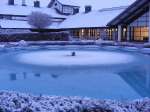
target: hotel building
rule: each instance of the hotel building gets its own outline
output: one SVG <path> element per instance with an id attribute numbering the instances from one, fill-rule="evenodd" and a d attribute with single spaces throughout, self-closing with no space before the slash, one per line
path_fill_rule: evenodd
<path id="1" fill-rule="evenodd" d="M 33 29 L 28 25 L 27 20 L 27 16 L 33 11 L 39 11 L 48 14 L 52 16 L 53 24 L 47 29 L 54 29 L 58 31 L 63 31 L 61 30 L 69 31 L 71 36 L 74 38 L 82 39 L 87 40 L 98 40 L 96 39 L 110 40 L 122 42 L 126 41 L 131 42 L 150 42 L 150 27 L 149 29 L 150 23 L 150 0 L 136 0 L 134 3 L 129 6 L 122 6 L 110 8 L 106 8 L 95 11 L 93 11 L 91 6 L 85 6 L 85 11 L 81 13 L 79 13 L 79 6 L 69 3 L 64 3 L 63 0 L 50 0 L 49 5 L 48 3 L 46 8 L 40 7 L 40 2 L 36 0 L 33 5 L 33 7 L 26 5 L 23 1 L 22 6 L 20 6 L 15 4 L 13 0 L 8 0 L 8 4 L 6 5 L 1 6 L 0 10 L 0 23 L 1 29 Z"/>
<path id="2" fill-rule="evenodd" d="M 134 3 L 129 6 L 116 7 L 112 8 L 108 8 L 102 9 L 98 11 L 91 11 L 87 13 L 86 12 L 86 8 L 84 13 L 77 14 L 65 20 L 60 26 L 62 28 L 70 30 L 71 33 L 73 37 L 77 38 L 86 39 L 91 39 L 91 40 L 100 38 L 104 40 L 124 41 L 137 42 L 150 42 L 150 27 L 149 29 L 150 23 L 150 1 L 148 0 L 136 0 Z"/>

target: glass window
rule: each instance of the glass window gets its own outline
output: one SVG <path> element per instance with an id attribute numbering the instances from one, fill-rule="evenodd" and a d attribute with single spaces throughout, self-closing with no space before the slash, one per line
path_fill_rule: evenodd
<path id="1" fill-rule="evenodd" d="M 138 41 L 147 41 L 149 37 L 149 13 L 147 10 L 147 12 L 143 14 L 143 15 L 139 17 L 131 23 L 130 23 L 129 27 L 130 25 L 131 31 L 131 35 L 133 39 L 133 40 Z"/>

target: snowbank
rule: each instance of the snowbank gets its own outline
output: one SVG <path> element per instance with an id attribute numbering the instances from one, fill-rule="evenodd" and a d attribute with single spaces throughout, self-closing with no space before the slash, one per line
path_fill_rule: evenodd
<path id="1" fill-rule="evenodd" d="M 4 91 L 6 92 L 0 92 L 0 111 L 3 112 L 150 112 L 150 99 L 146 98 L 141 100 L 137 100 L 130 102 L 122 103 L 122 102 L 107 100 L 96 100 L 88 98 L 72 97 L 68 97 L 50 96 L 45 96 L 41 95 L 39 96 L 35 96 L 27 94 L 18 93 L 12 92 L 8 92 Z"/>
<path id="2" fill-rule="evenodd" d="M 135 58 L 131 55 L 124 53 L 110 52 L 102 51 L 96 52 L 98 51 L 75 51 L 76 52 L 76 56 L 71 56 L 71 54 L 73 51 L 69 51 L 65 50 L 67 51 L 41 51 L 25 53 L 17 55 L 17 61 L 21 62 L 22 63 L 32 64 L 36 65 L 51 66 L 62 66 L 79 65 L 83 66 L 90 65 L 105 65 L 120 64 L 124 64 L 132 62 L 134 59 Z"/>

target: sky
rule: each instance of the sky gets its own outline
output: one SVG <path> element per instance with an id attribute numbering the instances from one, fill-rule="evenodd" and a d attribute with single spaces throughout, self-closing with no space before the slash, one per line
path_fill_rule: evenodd
<path id="1" fill-rule="evenodd" d="M 83 11 L 84 10 L 84 6 L 87 5 L 91 5 L 94 11 L 95 10 L 96 10 L 104 8 L 108 8 L 120 6 L 125 6 L 129 5 L 135 1 L 135 0 L 63 0 L 65 1 L 71 1 L 77 5 L 81 6 L 81 10 Z M 41 6 L 43 6 L 43 7 L 47 5 L 50 1 L 51 0 L 40 0 L 41 2 Z M 36 1 L 34 0 L 26 0 L 27 3 L 31 5 L 33 5 L 33 1 Z M 1 1 L 0 5 L 2 3 L 7 3 L 8 0 L 0 0 Z M 22 0 L 16 0 L 14 1 L 20 4 Z M 60 0 L 62 1 L 64 1 L 62 0 Z"/>
<path id="2" fill-rule="evenodd" d="M 108 8 L 120 6 L 125 6 L 129 5 L 135 1 L 136 0 L 73 0 L 80 4 L 82 10 L 83 10 L 85 5 L 92 5 L 94 11 L 95 10 L 103 8 Z"/>

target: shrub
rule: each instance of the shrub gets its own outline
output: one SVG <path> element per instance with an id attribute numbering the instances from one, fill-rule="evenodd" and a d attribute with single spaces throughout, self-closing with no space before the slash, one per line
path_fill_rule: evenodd
<path id="1" fill-rule="evenodd" d="M 52 21 L 51 16 L 48 15 L 44 13 L 38 12 L 32 12 L 28 17 L 28 24 L 32 26 L 31 27 L 39 29 L 43 29 L 51 25 L 52 23 Z"/>
<path id="2" fill-rule="evenodd" d="M 66 41 L 70 40 L 68 38 L 68 33 L 62 32 L 58 32 L 56 33 L 53 32 L 49 33 L 41 33 L 43 34 L 37 33 L 28 33 L 12 34 L 0 34 L 0 42 L 18 42 L 22 40 L 27 41 Z"/>

